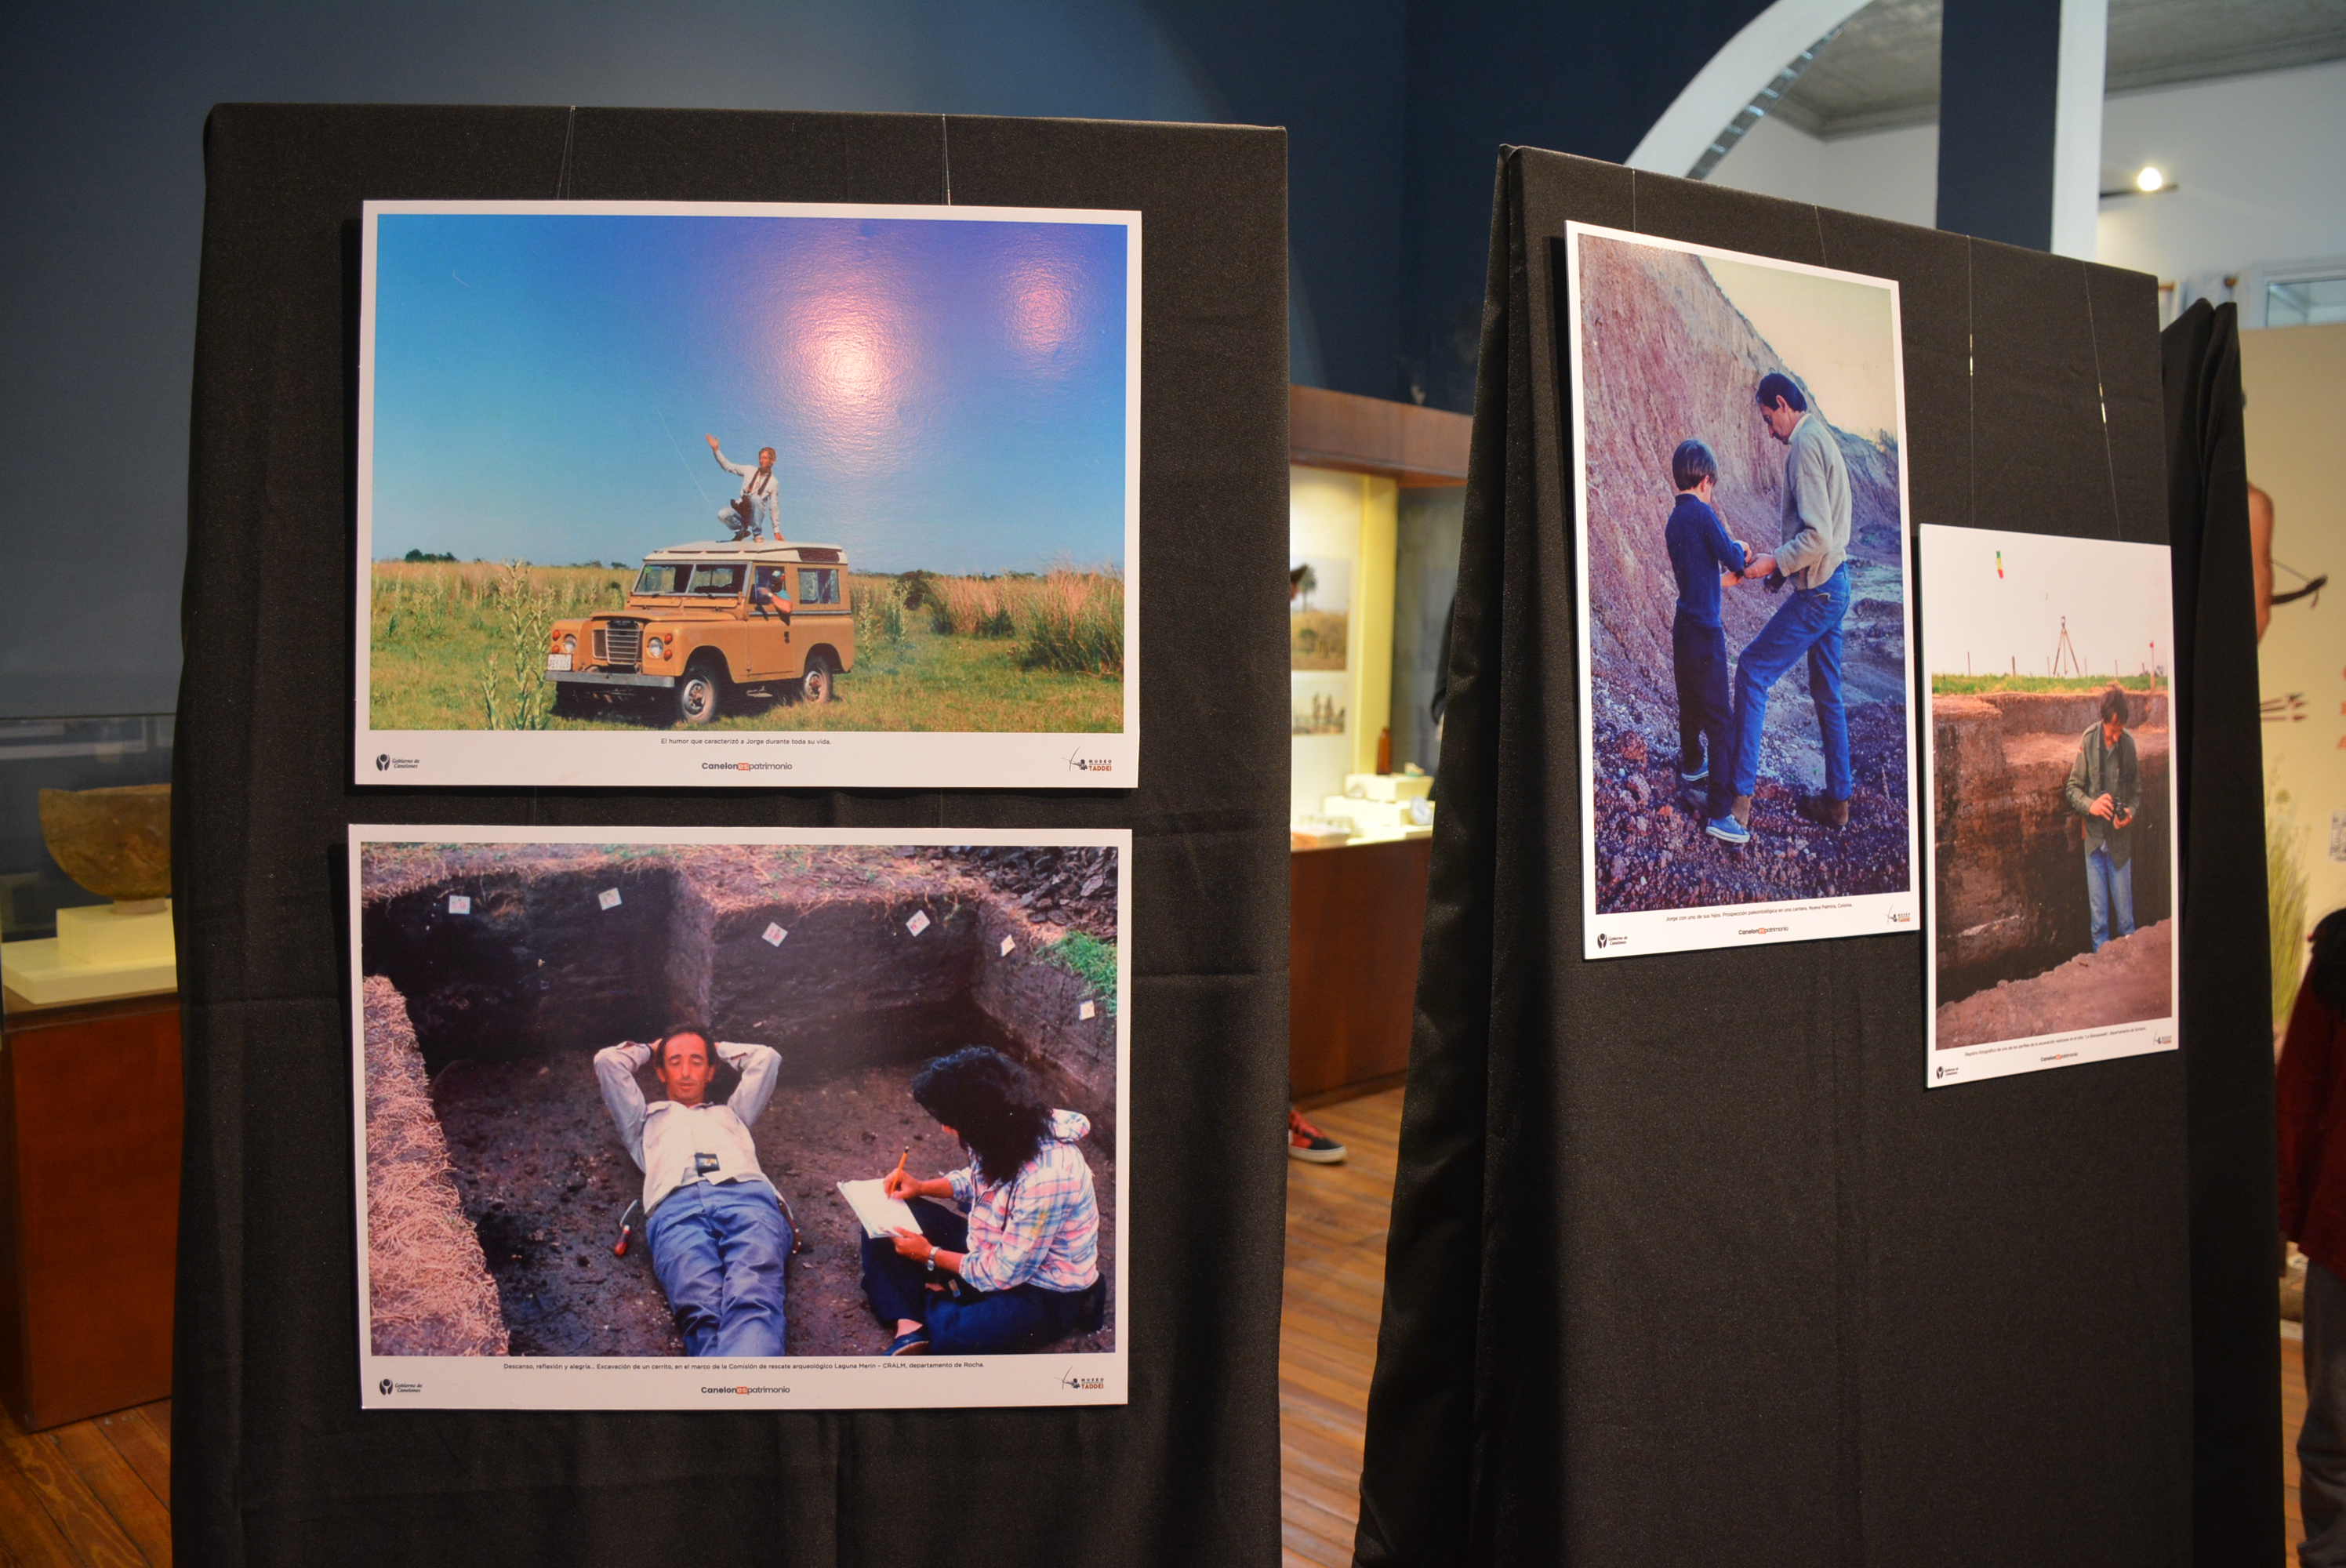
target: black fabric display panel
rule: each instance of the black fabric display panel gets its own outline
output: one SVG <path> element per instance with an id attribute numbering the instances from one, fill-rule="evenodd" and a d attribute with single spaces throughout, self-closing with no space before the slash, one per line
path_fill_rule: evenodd
<path id="1" fill-rule="evenodd" d="M 2278 1341 L 2272 1331 L 2278 1221 L 2269 918 L 2263 844 L 2260 715 L 2240 697 L 2259 689 L 2237 310 L 2199 301 L 2162 334 L 2178 670 L 2177 722 L 2187 764 L 2177 775 L 2182 807 L 2182 1029 L 2189 1103 L 2194 1374 L 2194 1526 L 2198 1568 L 2270 1563 L 2284 1553 L 2280 1456 L 2271 1438 L 2281 1423 Z"/>
<path id="2" fill-rule="evenodd" d="M 1586 962 L 1581 955 L 1577 677 L 1562 238 L 1567 219 L 1900 280 L 1912 521 L 2166 544 L 2160 366 L 2152 279 L 2006 247 L 1539 151 L 1512 150 L 1500 163 L 1424 955 L 1368 1431 L 1358 1557 L 1364 1564 L 1715 1563 L 1793 1564 L 2186 1563 L 2191 1552 L 2193 1336 L 2186 1060 L 2173 1052 L 1925 1091 L 1924 939 L 1916 933 Z M 2253 665 L 2206 672 L 2199 705 L 2255 715 Z M 2235 912 L 2202 887 L 2185 939 Z M 2228 832 L 2256 865 L 2253 790 Z M 2258 1156 L 2236 1145 L 2220 1156 L 2237 1172 Z M 2204 612 L 2246 623 L 2246 601 Z"/>
<path id="3" fill-rule="evenodd" d="M 1285 831 L 1286 306 L 1283 134 L 1246 128 L 892 116 L 488 108 L 226 107 L 209 120 L 175 822 L 189 1115 L 179 1268 L 173 1504 L 178 1548 L 186 1563 L 1272 1563 L 1279 1550 L 1276 1363 L 1282 1219 L 1287 890 Z M 1075 793 L 477 790 L 440 794 L 350 788 L 356 229 L 362 199 L 556 198 L 926 203 L 1138 209 L 1144 214 L 1140 615 L 1145 743 L 1137 789 Z M 1128 1407 L 735 1414 L 362 1413 L 358 1407 L 343 856 L 351 821 L 570 825 L 1131 828 Z"/>

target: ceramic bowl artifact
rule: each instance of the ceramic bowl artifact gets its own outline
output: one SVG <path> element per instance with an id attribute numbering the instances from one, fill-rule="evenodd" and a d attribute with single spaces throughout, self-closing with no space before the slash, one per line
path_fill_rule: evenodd
<path id="1" fill-rule="evenodd" d="M 75 790 L 43 789 L 39 794 L 39 813 L 45 842 L 55 860 L 77 884 L 93 893 L 118 901 L 141 901 L 163 898 L 170 893 L 170 785 L 156 784 Z"/>

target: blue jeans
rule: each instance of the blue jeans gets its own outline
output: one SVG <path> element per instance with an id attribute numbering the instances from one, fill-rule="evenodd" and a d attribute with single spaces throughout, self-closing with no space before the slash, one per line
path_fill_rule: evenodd
<path id="1" fill-rule="evenodd" d="M 1810 687 L 1821 733 L 1827 798 L 1847 801 L 1853 792 L 1845 706 L 1842 697 L 1842 625 L 1851 603 L 1850 571 L 1846 561 L 1821 587 L 1795 590 L 1742 651 L 1738 663 L 1736 690 L 1735 794 L 1749 797 L 1756 790 L 1760 740 L 1771 687 L 1805 654 L 1810 667 Z"/>
<path id="2" fill-rule="evenodd" d="M 784 1353 L 784 1268 L 792 1246 L 792 1232 L 772 1191 L 752 1182 L 694 1183 L 678 1188 L 660 1201 L 644 1229 L 652 1264 L 690 1356 L 778 1358 Z"/>
<path id="3" fill-rule="evenodd" d="M 2307 1407 L 2297 1447 L 2300 1468 L 2300 1504 L 2306 1534 L 2299 1557 L 2303 1568 L 2346 1568 L 2346 1283 L 2320 1264 L 2309 1261 L 2306 1272 L 2303 1314 L 2303 1359 Z"/>
<path id="4" fill-rule="evenodd" d="M 892 1240 L 867 1237 L 862 1242 L 863 1287 L 875 1318 L 892 1335 L 899 1320 L 921 1322 L 927 1328 L 931 1354 L 1020 1352 L 1039 1349 L 1043 1344 L 1098 1327 L 1105 1300 L 1102 1281 L 1080 1291 L 1057 1291 L 1027 1282 L 1001 1292 L 977 1292 L 944 1273 L 933 1274 L 896 1252 Z M 908 1202 L 923 1237 L 948 1252 L 967 1250 L 967 1220 L 940 1205 L 917 1197 Z M 947 1285 L 947 1291 L 929 1290 L 931 1284 Z"/>
<path id="5" fill-rule="evenodd" d="M 2091 921 L 2091 946 L 2096 952 L 2114 936 L 2122 937 L 2131 934 L 2135 929 L 2131 886 L 2132 859 L 2123 866 L 2114 866 L 2105 847 L 2092 850 L 2085 858 Z"/>

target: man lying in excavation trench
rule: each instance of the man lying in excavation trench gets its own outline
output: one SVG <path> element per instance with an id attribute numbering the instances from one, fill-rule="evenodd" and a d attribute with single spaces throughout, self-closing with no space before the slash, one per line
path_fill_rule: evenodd
<path id="1" fill-rule="evenodd" d="M 599 1050 L 594 1061 L 601 1093 L 629 1153 L 645 1175 L 641 1203 L 652 1265 L 690 1356 L 779 1357 L 784 1353 L 784 1269 L 794 1238 L 779 1195 L 760 1167 L 750 1130 L 775 1090 L 780 1057 L 765 1045 L 711 1042 L 698 1025 L 677 1025 L 656 1046 L 627 1043 Z M 725 1105 L 708 1099 L 719 1060 L 738 1069 L 741 1079 Z M 647 1104 L 636 1074 L 648 1061 L 669 1097 Z"/>

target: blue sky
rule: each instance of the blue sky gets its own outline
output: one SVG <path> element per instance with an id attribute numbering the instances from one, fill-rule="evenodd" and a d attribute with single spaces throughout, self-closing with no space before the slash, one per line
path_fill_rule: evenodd
<path id="1" fill-rule="evenodd" d="M 754 464 L 760 445 L 776 446 L 784 536 L 843 544 L 861 570 L 969 573 L 1124 563 L 1126 229 L 1116 225 L 845 218 L 385 214 L 378 218 L 371 555 L 393 558 L 413 548 L 488 559 L 630 561 L 660 545 L 719 536 L 714 511 L 740 488 L 712 460 L 702 436 L 715 433 L 729 460 Z"/>

